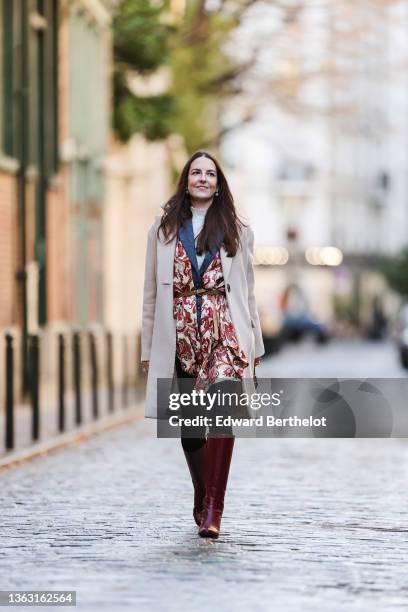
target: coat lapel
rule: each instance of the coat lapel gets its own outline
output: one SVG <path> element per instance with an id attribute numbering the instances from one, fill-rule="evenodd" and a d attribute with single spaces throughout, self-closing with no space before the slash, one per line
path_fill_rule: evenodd
<path id="1" fill-rule="evenodd" d="M 194 285 L 197 289 L 201 284 L 201 280 L 200 273 L 197 260 L 194 240 L 194 236 L 192 224 L 192 219 L 190 218 L 185 220 L 183 224 L 180 228 L 178 233 L 180 241 L 181 241 L 186 252 L 190 260 L 192 267 L 193 279 Z"/>
<path id="2" fill-rule="evenodd" d="M 224 238 L 220 236 L 218 240 L 217 245 L 212 249 L 208 251 L 206 251 L 204 259 L 200 269 L 200 274 L 202 275 L 209 266 L 215 257 L 217 253 L 220 249 L 223 239 Z"/>
<path id="3" fill-rule="evenodd" d="M 226 281 L 229 275 L 232 262 L 232 258 L 228 257 L 226 250 L 223 246 L 218 246 L 211 250 L 206 252 L 205 257 L 200 269 L 199 270 L 196 254 L 193 229 L 192 224 L 192 219 L 188 218 L 180 228 L 178 234 L 180 239 L 192 265 L 193 277 L 195 287 L 201 287 L 201 276 L 211 263 L 219 249 L 224 279 Z M 218 245 L 222 243 L 223 237 L 219 238 Z"/>

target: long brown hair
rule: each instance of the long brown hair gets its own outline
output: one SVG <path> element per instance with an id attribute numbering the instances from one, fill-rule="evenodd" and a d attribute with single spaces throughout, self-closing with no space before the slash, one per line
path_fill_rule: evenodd
<path id="1" fill-rule="evenodd" d="M 225 176 L 217 160 L 206 151 L 196 151 L 186 163 L 181 173 L 175 194 L 169 199 L 163 207 L 164 211 L 157 233 L 158 237 L 161 229 L 166 243 L 172 240 L 186 219 L 191 218 L 192 214 L 190 209 L 191 203 L 190 195 L 186 193 L 188 184 L 188 176 L 191 163 L 196 159 L 203 156 L 213 161 L 217 171 L 217 187 L 218 195 L 214 195 L 214 199 L 206 214 L 204 226 L 199 236 L 196 252 L 201 253 L 215 248 L 220 236 L 223 236 L 223 244 L 230 258 L 235 255 L 240 244 L 239 231 L 245 225 L 237 216 L 232 195 Z"/>

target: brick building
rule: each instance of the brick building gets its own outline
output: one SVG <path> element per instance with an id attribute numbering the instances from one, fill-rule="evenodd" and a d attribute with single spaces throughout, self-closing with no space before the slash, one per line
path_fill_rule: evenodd
<path id="1" fill-rule="evenodd" d="M 60 1 L 56 0 L 0 0 L 0 11 L 0 225 L 0 322 L 1 342 L 6 329 L 12 330 L 22 347 L 17 360 L 24 379 L 27 334 L 41 330 L 43 334 L 70 326 L 83 326 L 103 320 L 102 262 L 103 258 L 102 229 L 104 189 L 103 159 L 107 149 L 109 129 L 111 33 L 108 4 L 97 0 Z"/>

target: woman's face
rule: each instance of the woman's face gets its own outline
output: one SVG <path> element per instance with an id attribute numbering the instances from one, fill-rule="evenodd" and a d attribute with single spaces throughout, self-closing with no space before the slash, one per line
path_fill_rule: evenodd
<path id="1" fill-rule="evenodd" d="M 217 172 L 216 167 L 213 161 L 206 157 L 202 156 L 195 159 L 190 165 L 188 177 L 188 190 L 192 198 L 197 201 L 206 201 L 212 199 L 217 188 Z"/>

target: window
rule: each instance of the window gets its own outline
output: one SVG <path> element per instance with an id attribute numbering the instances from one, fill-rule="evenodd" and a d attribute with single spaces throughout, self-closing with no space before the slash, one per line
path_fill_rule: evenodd
<path id="1" fill-rule="evenodd" d="M 57 172 L 58 158 L 58 32 L 58 0 L 28 0 L 22 23 L 22 10 L 25 3 L 21 0 L 0 0 L 0 150 L 7 155 L 13 157 L 20 157 L 20 140 L 19 129 L 24 123 L 27 132 L 25 139 L 28 146 L 28 163 L 37 165 L 39 146 L 44 147 L 45 155 L 45 170 L 47 175 Z M 21 104 L 22 52 L 24 48 L 27 56 L 25 61 L 27 98 L 24 112 Z M 33 28 L 31 16 L 37 14 L 44 17 L 46 25 L 44 30 Z M 20 116 L 21 112 L 27 113 L 22 122 Z"/>
<path id="2" fill-rule="evenodd" d="M 36 28 L 31 25 L 29 32 L 29 72 L 30 146 L 30 163 L 42 166 L 42 170 L 47 177 L 57 171 L 58 157 L 58 115 L 57 110 L 58 102 L 57 98 L 58 90 L 58 29 L 57 0 L 32 0 L 31 15 L 37 15 L 43 19 L 43 25 Z"/>
<path id="3" fill-rule="evenodd" d="M 1 32 L 0 36 L 1 40 L 1 62 L 0 73 L 2 94 L 0 104 L 1 120 L 0 118 L 1 136 L 1 148 L 6 155 L 15 156 L 16 152 L 16 140 L 15 133 L 16 123 L 14 98 L 15 80 L 15 49 L 16 19 L 18 11 L 17 2 L 13 4 L 13 0 L 1 0 L 1 15 L 0 20 L 1 24 L 0 28 Z"/>
<path id="4" fill-rule="evenodd" d="M 48 0 L 44 3 L 43 13 L 48 25 L 45 35 L 44 48 L 44 56 L 42 70 L 45 77 L 44 86 L 45 126 L 45 134 L 44 132 L 45 143 L 46 167 L 48 175 L 58 171 L 58 0 Z"/>

